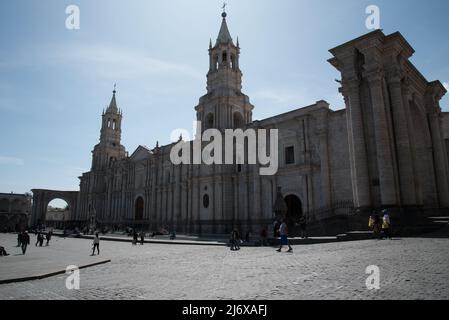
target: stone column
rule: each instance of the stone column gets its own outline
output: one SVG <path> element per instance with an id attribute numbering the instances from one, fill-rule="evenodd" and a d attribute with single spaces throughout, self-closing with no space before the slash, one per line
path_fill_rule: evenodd
<path id="1" fill-rule="evenodd" d="M 449 185 L 448 181 L 447 158 L 445 152 L 444 141 L 441 135 L 440 118 L 438 112 L 433 112 L 428 115 L 434 153 L 434 163 L 436 175 L 436 179 L 438 190 L 438 195 L 440 206 L 445 208 L 449 207 Z"/>
<path id="2" fill-rule="evenodd" d="M 398 167 L 401 199 L 402 205 L 415 205 L 417 202 L 413 163 L 410 138 L 408 125 L 409 121 L 408 121 L 403 100 L 403 94 L 401 84 L 401 79 L 397 74 L 389 77 L 388 85 L 390 90 L 395 138 L 396 142 Z"/>
<path id="3" fill-rule="evenodd" d="M 320 162 L 321 195 L 322 203 L 321 205 L 324 207 L 329 207 L 332 203 L 330 169 L 329 162 L 328 139 L 328 111 L 321 111 L 317 119 L 317 134 L 319 142 Z"/>
<path id="4" fill-rule="evenodd" d="M 351 168 L 351 177 L 353 189 L 353 199 L 355 207 L 367 207 L 371 205 L 371 200 L 369 182 L 369 176 L 367 160 L 365 136 L 363 125 L 363 119 L 360 102 L 360 83 L 358 79 L 350 79 L 344 82 L 342 89 L 346 104 L 349 141 L 349 149 Z"/>
<path id="5" fill-rule="evenodd" d="M 383 78 L 380 70 L 376 69 L 367 74 L 367 78 L 370 88 L 372 103 L 374 126 L 375 133 L 378 170 L 380 183 L 381 201 L 383 205 L 397 205 L 397 191 L 392 160 L 392 153 L 389 141 L 388 131 L 389 129 L 385 112 L 385 103 L 382 88 L 382 84 Z"/>

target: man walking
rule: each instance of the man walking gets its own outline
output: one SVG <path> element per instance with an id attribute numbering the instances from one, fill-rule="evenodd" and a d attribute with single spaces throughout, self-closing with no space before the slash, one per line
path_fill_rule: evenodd
<path id="1" fill-rule="evenodd" d="M 384 210 L 383 213 L 384 213 L 382 226 L 382 230 L 386 239 L 392 239 L 390 233 L 390 227 L 391 223 L 389 215 L 387 210 Z"/>
<path id="2" fill-rule="evenodd" d="M 143 245 L 144 245 L 145 232 L 143 231 L 141 231 L 140 234 L 140 244 Z"/>
<path id="3" fill-rule="evenodd" d="M 30 237 L 26 230 L 19 235 L 21 236 L 20 237 L 21 247 L 23 255 L 25 255 L 27 248 L 27 247 L 30 243 Z"/>
<path id="4" fill-rule="evenodd" d="M 96 255 L 95 254 L 95 249 L 97 249 L 98 256 L 100 253 L 99 245 L 100 243 L 99 233 L 96 233 L 93 241 L 93 247 L 92 256 Z"/>
<path id="5" fill-rule="evenodd" d="M 293 250 L 288 241 L 288 228 L 285 219 L 283 219 L 279 229 L 280 237 L 280 246 L 277 252 L 281 252 L 284 245 L 287 245 L 289 248 L 290 249 L 286 252 L 293 252 Z"/>
<path id="6" fill-rule="evenodd" d="M 52 237 L 52 232 L 50 229 L 46 235 L 46 239 L 47 243 L 46 241 L 46 246 L 49 246 L 49 243 Z"/>

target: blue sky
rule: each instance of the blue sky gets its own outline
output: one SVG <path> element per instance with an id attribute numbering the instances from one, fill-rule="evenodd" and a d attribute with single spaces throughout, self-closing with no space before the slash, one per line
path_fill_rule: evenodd
<path id="1" fill-rule="evenodd" d="M 205 93 L 209 38 L 215 41 L 220 26 L 222 1 L 208 0 L 83 0 L 79 1 L 43 0 L 3 0 L 0 14 L 0 192 L 26 192 L 33 188 L 77 190 L 81 173 L 90 170 L 92 147 L 98 142 L 102 109 L 109 103 L 113 84 L 117 83 L 117 100 L 124 113 L 122 142 L 131 154 L 139 144 L 155 147 L 156 141 L 168 144 L 171 131 L 177 128 L 191 129 L 199 97 Z M 240 41 L 244 91 L 255 106 L 254 119 L 260 119 L 311 104 L 320 99 L 327 100 L 335 110 L 342 108 L 343 102 L 337 91 L 338 72 L 325 61 L 330 58 L 329 49 L 368 32 L 365 26 L 365 8 L 372 4 L 379 6 L 381 13 L 381 27 L 385 33 L 400 31 L 416 50 L 412 61 L 428 80 L 438 79 L 449 84 L 449 55 L 448 26 L 449 4 L 447 0 L 368 1 L 358 0 L 327 1 L 275 0 L 228 0 L 228 25 L 234 40 L 238 36 Z M 78 5 L 81 12 L 81 30 L 72 31 L 65 29 L 66 7 L 73 4 Z M 440 105 L 449 112 L 449 98 L 445 97 Z"/>

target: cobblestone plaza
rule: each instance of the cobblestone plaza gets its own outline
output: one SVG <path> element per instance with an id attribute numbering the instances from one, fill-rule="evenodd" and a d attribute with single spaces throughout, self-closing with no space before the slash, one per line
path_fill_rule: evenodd
<path id="1" fill-rule="evenodd" d="M 174 299 L 213 300 L 230 299 L 234 300 L 299 299 L 449 299 L 449 254 L 447 248 L 449 244 L 449 229 L 443 231 L 423 238 L 410 238 L 387 240 L 372 240 L 311 245 L 294 247 L 294 253 L 276 253 L 272 247 L 247 247 L 238 252 L 233 252 L 224 246 L 176 245 L 146 244 L 142 246 L 133 246 L 129 243 L 102 241 L 101 246 L 101 256 L 112 261 L 107 264 L 80 270 L 80 290 L 69 291 L 65 285 L 67 274 L 41 280 L 0 285 L 0 299 L 8 300 L 17 299 L 76 299 L 108 299 Z M 55 238 L 51 248 L 60 251 L 61 257 L 67 252 L 85 252 L 87 258 L 90 253 L 91 240 Z M 376 264 L 380 269 L 380 290 L 369 291 L 366 286 L 366 267 Z M 1 243 L 14 243 L 15 238 L 10 235 L 0 235 Z M 29 249 L 32 255 L 37 249 L 44 260 L 47 248 L 36 248 L 32 245 Z M 19 248 L 7 247 L 12 256 L 18 252 Z M 39 262 L 29 263 L 28 268 L 36 267 Z M 17 257 L 2 257 L 1 259 L 11 259 Z"/>

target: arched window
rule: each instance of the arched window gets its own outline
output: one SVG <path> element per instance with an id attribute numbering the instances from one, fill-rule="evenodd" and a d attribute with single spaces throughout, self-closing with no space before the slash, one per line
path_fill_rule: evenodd
<path id="1" fill-rule="evenodd" d="M 219 64 L 218 59 L 219 59 L 218 55 L 214 57 L 214 64 L 215 70 L 218 70 L 219 66 Z"/>
<path id="2" fill-rule="evenodd" d="M 111 121 L 109 118 L 107 122 L 107 127 L 110 128 L 111 126 Z"/>
<path id="3" fill-rule="evenodd" d="M 205 209 L 209 208 L 210 202 L 209 195 L 207 194 L 206 193 L 203 197 L 203 205 Z"/>
<path id="4" fill-rule="evenodd" d="M 231 63 L 230 67 L 231 69 L 235 69 L 235 56 L 233 55 L 231 55 Z"/>
<path id="5" fill-rule="evenodd" d="M 117 129 L 116 128 L 116 120 L 113 120 L 112 127 L 113 130 Z"/>
<path id="6" fill-rule="evenodd" d="M 227 62 L 227 53 L 225 50 L 222 55 L 222 62 L 225 63 Z"/>
<path id="7" fill-rule="evenodd" d="M 205 128 L 206 129 L 210 129 L 214 127 L 214 115 L 211 113 L 210 113 L 206 116 L 205 123 L 206 121 Z"/>

